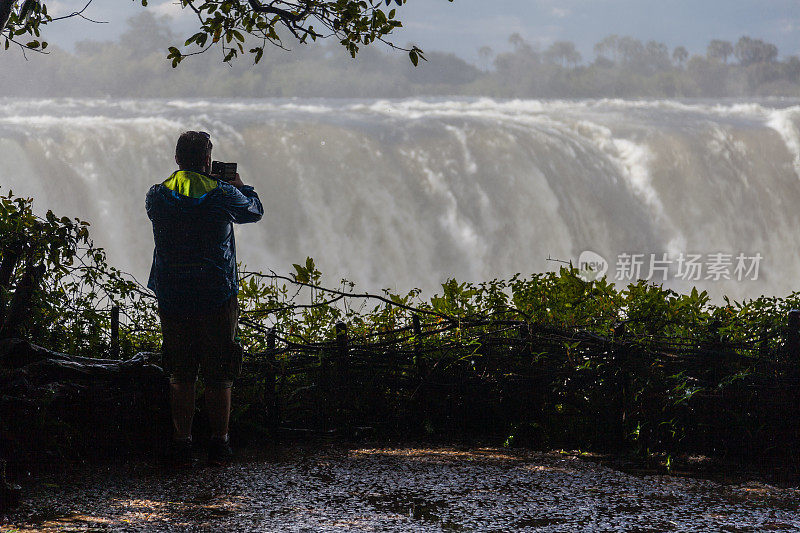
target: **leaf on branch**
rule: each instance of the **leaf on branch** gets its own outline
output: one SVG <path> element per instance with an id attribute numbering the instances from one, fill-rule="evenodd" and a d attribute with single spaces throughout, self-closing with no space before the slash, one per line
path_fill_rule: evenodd
<path id="1" fill-rule="evenodd" d="M 257 64 L 261 59 L 263 55 L 263 49 L 262 47 L 258 47 L 250 50 L 250 52 L 255 54 L 254 63 L 255 64 Z"/>
<path id="2" fill-rule="evenodd" d="M 362 46 L 381 41 L 398 49 L 385 39 L 402 24 L 396 19 L 396 6 L 406 6 L 406 0 L 259 0 L 178 0 L 180 7 L 192 9 L 198 17 L 197 33 L 190 34 L 182 44 L 186 47 L 195 45 L 203 50 L 185 54 L 170 51 L 168 58 L 175 67 L 187 57 L 204 51 L 218 43 L 222 45 L 225 63 L 247 50 L 237 43 L 246 43 L 251 37 L 283 47 L 283 42 L 274 27 L 279 24 L 287 29 L 297 42 L 304 43 L 319 38 L 334 37 L 354 58 Z M 16 36 L 28 34 L 37 38 L 29 43 L 26 48 L 42 52 L 48 45 L 39 36 L 39 26 L 54 20 L 76 16 L 83 17 L 82 10 L 63 17 L 51 18 L 42 0 L 0 0 L 0 13 L 3 5 L 10 2 L 5 47 L 9 47 L 11 42 L 17 43 Z M 416 65 L 425 58 L 419 49 L 413 49 L 412 62 Z M 263 58 L 263 46 L 252 49 L 255 64 Z M 148 6 L 148 0 L 138 0 L 142 6 Z M 236 48 L 237 52 L 231 53 L 230 48 Z M 207 44 L 209 36 L 213 41 Z"/>

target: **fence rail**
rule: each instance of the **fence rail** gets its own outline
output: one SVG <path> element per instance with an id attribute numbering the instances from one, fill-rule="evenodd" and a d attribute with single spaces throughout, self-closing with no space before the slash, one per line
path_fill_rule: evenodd
<path id="1" fill-rule="evenodd" d="M 334 301 L 340 306 L 356 299 L 378 301 L 385 309 L 396 308 L 394 328 L 355 328 L 341 320 L 332 321 L 311 340 L 268 323 L 268 308 L 242 312 L 239 326 L 265 349 L 247 355 L 239 387 L 250 405 L 241 415 L 273 432 L 286 428 L 323 432 L 350 432 L 359 427 L 397 436 L 482 436 L 516 444 L 594 448 L 636 447 L 647 450 L 684 451 L 732 454 L 760 460 L 776 456 L 800 458 L 800 431 L 794 420 L 800 419 L 800 310 L 788 310 L 782 323 L 734 338 L 711 325 L 700 334 L 650 335 L 631 320 L 620 320 L 607 328 L 539 323 L 512 309 L 479 316 L 449 316 L 370 294 L 350 294 L 301 283 L 297 285 L 328 291 L 328 298 L 319 305 L 277 306 L 275 312 L 305 313 Z M 112 352 L 119 347 L 119 310 L 112 311 Z"/>

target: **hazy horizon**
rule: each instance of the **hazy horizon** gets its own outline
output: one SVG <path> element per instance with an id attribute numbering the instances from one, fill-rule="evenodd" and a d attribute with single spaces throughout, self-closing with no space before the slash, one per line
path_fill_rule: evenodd
<path id="1" fill-rule="evenodd" d="M 497 98 L 580 98 L 793 97 L 800 97 L 800 58 L 794 55 L 780 61 L 781 50 L 773 43 L 743 36 L 725 44 L 718 42 L 706 53 L 690 55 L 682 45 L 671 49 L 666 43 L 612 35 L 598 41 L 595 56 L 583 57 L 571 41 L 559 41 L 542 50 L 516 32 L 506 37 L 513 49 L 497 53 L 485 47 L 479 64 L 473 64 L 451 53 L 428 49 L 427 59 L 414 68 L 405 54 L 375 46 L 363 47 L 354 61 L 335 42 L 299 47 L 291 53 L 269 47 L 258 66 L 252 66 L 252 58 L 243 57 L 229 65 L 222 62 L 217 49 L 188 59 L 174 70 L 165 58 L 165 50 L 180 39 L 166 18 L 158 18 L 154 11 L 145 11 L 127 20 L 125 27 L 112 41 L 82 40 L 72 53 L 51 45 L 49 56 L 37 55 L 28 61 L 20 54 L 7 56 L 5 75 L 0 81 L 0 93 L 9 96 L 214 97 L 313 97 L 358 98 L 426 96 L 487 96 Z"/>
<path id="2" fill-rule="evenodd" d="M 608 34 L 627 35 L 642 40 L 656 40 L 672 47 L 682 45 L 691 53 L 702 54 L 709 39 L 734 41 L 743 35 L 775 43 L 784 55 L 800 54 L 800 2 L 793 0 L 773 0 L 767 3 L 754 0 L 722 0 L 657 2 L 633 0 L 504 0 L 488 3 L 482 0 L 428 0 L 424 2 L 411 2 L 398 10 L 398 17 L 406 24 L 395 37 L 397 44 L 416 43 L 424 49 L 452 53 L 473 63 L 479 62 L 478 48 L 489 45 L 497 53 L 511 50 L 507 37 L 516 32 L 527 41 L 543 48 L 559 40 L 571 40 L 584 58 L 593 57 L 593 45 Z M 113 5 L 94 1 L 86 12 L 87 16 L 108 23 L 94 24 L 78 19 L 64 20 L 45 28 L 44 38 L 52 44 L 70 50 L 80 39 L 113 40 L 123 31 L 128 18 L 144 11 L 169 17 L 173 27 L 183 38 L 191 32 L 196 19 L 172 0 L 150 2 L 150 7 L 143 7 L 137 2 Z M 59 0 L 48 4 L 51 15 L 63 15 L 82 8 L 86 0 Z"/>

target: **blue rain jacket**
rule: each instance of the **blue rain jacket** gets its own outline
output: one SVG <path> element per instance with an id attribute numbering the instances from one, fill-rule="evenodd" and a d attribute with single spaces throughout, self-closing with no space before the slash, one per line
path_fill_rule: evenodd
<path id="1" fill-rule="evenodd" d="M 146 196 L 146 211 L 152 223 L 155 245 L 148 287 L 155 292 L 161 308 L 167 312 L 181 313 L 208 310 L 218 307 L 238 291 L 238 277 L 233 223 L 246 223 L 259 221 L 263 214 L 263 207 L 253 187 L 245 186 L 240 189 L 201 173 L 181 170 L 174 173 L 163 183 L 151 187 Z"/>

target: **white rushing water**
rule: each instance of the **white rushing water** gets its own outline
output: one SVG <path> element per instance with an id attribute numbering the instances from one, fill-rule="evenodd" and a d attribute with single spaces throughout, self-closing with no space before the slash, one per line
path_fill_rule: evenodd
<path id="1" fill-rule="evenodd" d="M 577 262 L 583 251 L 593 251 L 608 262 L 608 276 L 626 282 L 636 274 L 625 265 L 641 262 L 639 274 L 681 291 L 698 284 L 717 298 L 724 294 L 737 298 L 787 294 L 800 287 L 800 245 L 795 243 L 800 224 L 800 102 L 554 101 L 498 101 L 487 99 L 344 100 L 214 100 L 0 99 L 0 191 L 33 196 L 38 209 L 90 220 L 96 243 L 107 248 L 112 262 L 146 281 L 152 250 L 151 228 L 144 211 L 144 192 L 174 171 L 174 142 L 184 129 L 202 129 L 212 133 L 215 159 L 238 162 L 243 180 L 256 186 L 267 211 L 262 223 L 238 228 L 239 257 L 249 268 L 289 272 L 292 264 L 312 255 L 331 284 L 344 277 L 367 289 L 421 287 L 429 294 L 448 276 L 473 282 L 558 268 L 548 257 Z M 697 271 L 678 261 L 693 254 Z"/>

